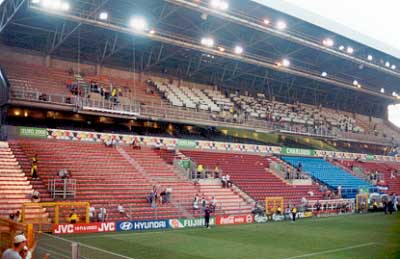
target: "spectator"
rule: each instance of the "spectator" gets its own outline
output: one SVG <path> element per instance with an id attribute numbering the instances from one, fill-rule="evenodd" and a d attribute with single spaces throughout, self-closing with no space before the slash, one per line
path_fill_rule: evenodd
<path id="1" fill-rule="evenodd" d="M 68 219 L 69 223 L 74 224 L 75 224 L 79 221 L 79 217 L 75 211 L 75 209 L 72 209 Z"/>
<path id="2" fill-rule="evenodd" d="M 135 137 L 132 142 L 132 148 L 135 149 L 141 149 L 140 143 L 139 142 L 137 138 Z"/>
<path id="3" fill-rule="evenodd" d="M 197 169 L 197 178 L 200 179 L 202 178 L 202 176 L 204 169 L 202 164 L 198 164 Z"/>
<path id="4" fill-rule="evenodd" d="M 282 213 L 282 209 L 279 205 L 276 210 L 276 214 L 279 215 L 283 214 Z"/>
<path id="5" fill-rule="evenodd" d="M 168 186 L 165 191 L 166 193 L 165 198 L 165 202 L 170 202 L 172 193 L 172 188 L 169 186 Z"/>
<path id="6" fill-rule="evenodd" d="M 203 193 L 201 200 L 201 206 L 203 211 L 204 211 L 207 205 L 207 202 Z"/>
<path id="7" fill-rule="evenodd" d="M 228 173 L 226 176 L 226 185 L 228 188 L 232 187 L 232 181 L 230 180 L 230 176 Z"/>
<path id="8" fill-rule="evenodd" d="M 214 169 L 214 177 L 215 179 L 219 178 L 220 170 L 219 169 L 219 165 L 217 164 Z"/>
<path id="9" fill-rule="evenodd" d="M 17 222 L 22 222 L 22 216 L 19 210 L 15 213 L 14 217 L 14 221 Z"/>
<path id="10" fill-rule="evenodd" d="M 16 214 L 13 213 L 9 214 L 9 219 L 12 221 L 16 220 L 15 219 L 15 215 Z"/>
<path id="11" fill-rule="evenodd" d="M 199 199 L 198 194 L 196 194 L 193 200 L 193 210 L 196 211 L 199 209 L 199 205 L 198 202 L 199 204 Z"/>
<path id="12" fill-rule="evenodd" d="M 40 202 L 40 193 L 36 190 L 34 190 L 32 194 L 31 200 L 33 201 L 31 202 Z"/>
<path id="13" fill-rule="evenodd" d="M 223 189 L 224 188 L 228 187 L 227 186 L 227 182 L 226 177 L 224 174 L 221 179 Z"/>
<path id="14" fill-rule="evenodd" d="M 27 241 L 26 237 L 22 234 L 19 234 L 14 237 L 13 243 L 13 247 L 8 249 L 5 251 L 4 252 L 2 256 L 2 259 L 19 259 L 23 258 L 20 256 L 20 254 L 24 248 L 27 242 Z"/>
<path id="15" fill-rule="evenodd" d="M 165 190 L 161 191 L 159 199 L 160 199 L 160 204 L 166 203 L 165 202 L 166 190 L 164 189 Z"/>
<path id="16" fill-rule="evenodd" d="M 36 153 L 32 159 L 31 170 L 31 175 L 33 180 L 37 179 L 38 177 L 38 158 Z"/>
<path id="17" fill-rule="evenodd" d="M 104 141 L 106 147 L 112 147 L 113 143 L 111 138 L 110 137 L 106 139 L 105 142 Z"/>
<path id="18" fill-rule="evenodd" d="M 395 179 L 396 177 L 393 170 L 390 172 L 390 179 Z"/>
<path id="19" fill-rule="evenodd" d="M 98 221 L 101 222 L 105 222 L 107 219 L 107 212 L 105 208 L 103 207 L 102 206 L 99 210 L 98 217 Z"/>
<path id="20" fill-rule="evenodd" d="M 128 217 L 127 213 L 126 213 L 124 208 L 120 203 L 117 207 L 118 213 L 119 211 L 120 216 Z"/>
<path id="21" fill-rule="evenodd" d="M 24 246 L 23 250 L 20 253 L 21 258 L 24 259 L 32 259 L 32 253 L 28 248 L 27 246 Z"/>
<path id="22" fill-rule="evenodd" d="M 217 201 L 215 197 L 216 196 L 212 196 L 211 203 L 210 202 L 210 207 L 212 211 L 213 212 L 215 213 L 217 205 Z"/>
<path id="23" fill-rule="evenodd" d="M 297 212 L 297 208 L 295 207 L 294 206 L 291 210 L 292 216 L 292 222 L 294 223 L 296 219 Z"/>
<path id="24" fill-rule="evenodd" d="M 90 222 L 95 222 L 96 220 L 96 215 L 97 217 L 95 207 L 91 206 L 89 209 L 89 216 Z"/>
<path id="25" fill-rule="evenodd" d="M 69 173 L 67 169 L 61 169 L 59 172 L 59 176 L 61 179 L 65 179 L 69 178 Z"/>

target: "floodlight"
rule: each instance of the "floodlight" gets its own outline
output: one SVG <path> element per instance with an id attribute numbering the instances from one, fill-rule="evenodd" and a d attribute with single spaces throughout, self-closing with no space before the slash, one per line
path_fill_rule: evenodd
<path id="1" fill-rule="evenodd" d="M 276 23 L 276 26 L 278 30 L 282 30 L 286 29 L 287 25 L 284 21 L 280 20 Z"/>
<path id="2" fill-rule="evenodd" d="M 385 89 L 383 88 L 382 87 L 380 91 L 382 94 L 385 93 Z"/>
<path id="3" fill-rule="evenodd" d="M 129 25 L 134 29 L 138 31 L 144 31 L 146 28 L 147 27 L 147 23 L 145 19 L 141 17 L 135 17 L 131 19 Z"/>
<path id="4" fill-rule="evenodd" d="M 234 53 L 237 54 L 242 54 L 244 50 L 243 49 L 241 46 L 236 46 L 234 49 Z"/>
<path id="5" fill-rule="evenodd" d="M 218 10 L 226 11 L 229 7 L 229 5 L 227 1 L 221 0 L 211 0 L 210 2 L 210 6 L 215 9 L 220 9 Z"/>
<path id="6" fill-rule="evenodd" d="M 372 55 L 368 55 L 367 58 L 370 62 L 371 61 L 373 60 L 373 56 Z"/>
<path id="7" fill-rule="evenodd" d="M 328 76 L 327 75 L 327 72 L 322 72 L 321 76 L 324 77 Z"/>
<path id="8" fill-rule="evenodd" d="M 225 48 L 223 47 L 218 47 L 218 49 L 220 52 L 224 52 L 225 50 Z"/>
<path id="9" fill-rule="evenodd" d="M 359 84 L 357 80 L 354 80 L 353 83 L 353 85 L 357 86 Z"/>
<path id="10" fill-rule="evenodd" d="M 270 23 L 271 22 L 267 19 L 264 19 L 263 22 L 265 25 L 269 25 Z"/>
<path id="11" fill-rule="evenodd" d="M 40 0 L 32 0 L 31 2 L 34 4 L 39 4 L 40 2 Z M 0 0 L 0 5 L 1 3 L 1 2 L 4 0 Z"/>
<path id="12" fill-rule="evenodd" d="M 225 11 L 229 8 L 229 4 L 225 1 L 221 1 L 219 9 L 223 11 Z"/>
<path id="13" fill-rule="evenodd" d="M 206 37 L 201 39 L 201 44 L 208 47 L 213 47 L 214 45 L 214 41 L 213 39 L 209 37 Z"/>
<path id="14" fill-rule="evenodd" d="M 385 64 L 386 67 L 390 67 L 390 62 L 386 61 Z"/>
<path id="15" fill-rule="evenodd" d="M 354 50 L 352 47 L 348 46 L 346 52 L 349 54 L 353 54 Z"/>
<path id="16" fill-rule="evenodd" d="M 339 48 L 339 50 L 343 51 L 345 48 L 342 44 Z"/>
<path id="17" fill-rule="evenodd" d="M 391 94 L 395 97 L 397 97 L 399 95 L 395 92 L 394 92 Z"/>
<path id="18" fill-rule="evenodd" d="M 359 88 L 363 87 L 359 84 L 356 86 Z"/>
<path id="19" fill-rule="evenodd" d="M 290 61 L 287 59 L 283 59 L 282 61 L 282 65 L 285 67 L 289 67 L 290 65 Z"/>
<path id="20" fill-rule="evenodd" d="M 108 13 L 106 12 L 101 12 L 99 15 L 99 19 L 102 20 L 107 20 L 108 18 Z"/>
<path id="21" fill-rule="evenodd" d="M 152 29 L 148 32 L 151 34 L 155 34 L 155 30 L 153 29 Z"/>
<path id="22" fill-rule="evenodd" d="M 393 70 L 397 69 L 396 68 L 396 65 L 392 65 L 391 68 Z"/>
<path id="23" fill-rule="evenodd" d="M 327 47 L 332 47 L 334 45 L 334 41 L 330 38 L 327 38 L 323 40 L 323 45 L 325 45 Z"/>

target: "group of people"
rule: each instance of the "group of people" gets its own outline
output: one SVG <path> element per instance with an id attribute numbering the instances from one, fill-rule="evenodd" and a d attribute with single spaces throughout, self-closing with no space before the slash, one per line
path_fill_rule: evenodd
<path id="1" fill-rule="evenodd" d="M 2 255 L 2 259 L 33 259 L 32 255 L 35 249 L 36 245 L 36 243 L 30 250 L 27 246 L 27 239 L 23 233 L 18 233 L 20 234 L 15 235 L 13 239 L 13 243 L 12 247 L 4 251 Z M 47 252 L 42 259 L 46 259 L 49 258 L 49 254 Z"/>
<path id="2" fill-rule="evenodd" d="M 91 206 L 90 208 L 89 206 L 89 218 L 91 222 L 105 222 L 107 219 L 107 209 L 103 207 L 101 207 L 100 206 L 99 211 L 97 214 L 95 207 Z M 122 207 L 122 212 L 125 213 L 125 211 Z M 119 206 L 121 205 L 118 205 L 117 209 L 119 210 Z"/>
<path id="3" fill-rule="evenodd" d="M 151 205 L 151 207 L 155 208 L 157 204 L 157 201 L 159 204 L 163 204 L 171 202 L 172 191 L 172 187 L 168 186 L 161 191 L 159 186 L 154 185 L 151 191 L 147 196 L 146 198 L 147 202 Z"/>
<path id="4" fill-rule="evenodd" d="M 398 198 L 396 194 L 397 193 L 391 193 L 391 195 L 386 198 L 385 197 L 382 201 L 384 212 L 386 214 L 392 214 L 392 213 L 397 211 L 398 209 Z"/>
<path id="5" fill-rule="evenodd" d="M 216 211 L 217 205 L 217 200 L 214 195 L 213 197 L 212 195 L 211 200 L 208 201 L 204 193 L 202 195 L 200 200 L 199 192 L 198 194 L 197 192 L 195 196 L 193 199 L 193 210 L 194 212 L 199 211 L 199 210 L 203 212 L 208 208 L 214 213 Z"/>
<path id="6" fill-rule="evenodd" d="M 14 213 L 12 213 L 9 215 L 9 219 L 16 222 L 22 222 L 22 216 L 19 210 Z"/>

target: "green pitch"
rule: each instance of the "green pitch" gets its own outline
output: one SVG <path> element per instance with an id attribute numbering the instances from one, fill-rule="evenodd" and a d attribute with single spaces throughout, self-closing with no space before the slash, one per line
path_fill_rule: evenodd
<path id="1" fill-rule="evenodd" d="M 220 226 L 209 229 L 200 228 L 153 232 L 96 234 L 80 236 L 68 236 L 67 238 L 73 240 L 109 251 L 138 259 L 245 259 L 249 258 L 280 259 L 310 258 L 315 259 L 342 259 L 346 258 L 357 259 L 400 259 L 400 212 L 396 215 L 386 215 L 380 214 L 357 215 L 315 219 L 306 219 L 300 220 L 293 224 L 289 222 L 278 222 L 262 224 Z"/>

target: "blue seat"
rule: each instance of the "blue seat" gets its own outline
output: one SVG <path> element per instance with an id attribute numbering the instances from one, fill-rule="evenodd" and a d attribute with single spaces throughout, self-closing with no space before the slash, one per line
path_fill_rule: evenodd
<path id="1" fill-rule="evenodd" d="M 345 198 L 353 198 L 357 195 L 359 188 L 369 188 L 371 192 L 376 190 L 372 185 L 365 181 L 355 176 L 354 176 L 338 167 L 337 167 L 326 161 L 321 158 L 295 157 L 282 156 L 282 159 L 296 168 L 300 163 L 302 164 L 303 172 L 310 174 L 314 178 L 318 180 L 326 185 L 330 188 L 337 190 L 338 186 L 342 186 L 342 196 Z"/>

